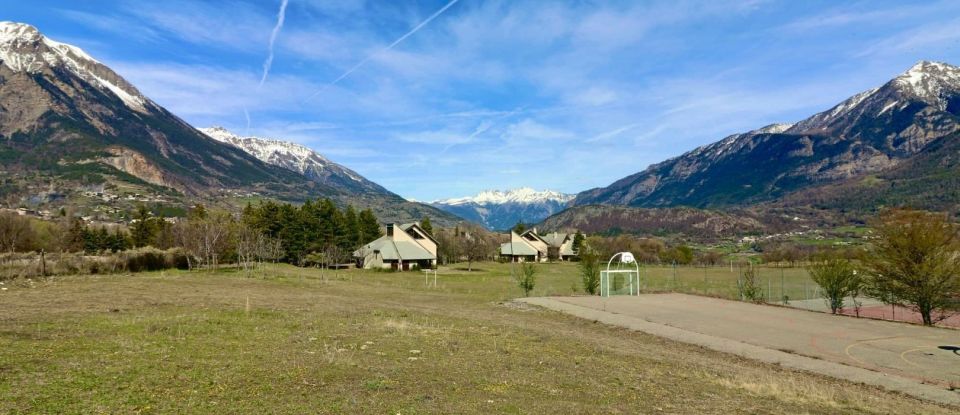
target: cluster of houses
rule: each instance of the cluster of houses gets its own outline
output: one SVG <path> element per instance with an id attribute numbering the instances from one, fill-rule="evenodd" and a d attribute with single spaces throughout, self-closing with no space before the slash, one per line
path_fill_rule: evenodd
<path id="1" fill-rule="evenodd" d="M 416 222 L 406 224 L 387 224 L 385 235 L 365 245 L 353 252 L 353 257 L 357 265 L 366 269 L 384 269 L 403 270 L 436 268 L 437 262 L 438 242 Z M 577 257 L 573 247 L 574 234 L 555 232 L 540 236 L 535 228 L 521 233 L 511 231 L 509 241 L 500 245 L 499 254 L 502 260 L 514 262 L 531 262 L 566 261 Z"/>
<path id="2" fill-rule="evenodd" d="M 573 248 L 573 234 L 555 232 L 544 235 L 537 234 L 536 227 L 521 233 L 511 231 L 510 241 L 500 245 L 500 258 L 514 262 L 531 262 L 562 261 L 573 259 L 576 255 Z"/>

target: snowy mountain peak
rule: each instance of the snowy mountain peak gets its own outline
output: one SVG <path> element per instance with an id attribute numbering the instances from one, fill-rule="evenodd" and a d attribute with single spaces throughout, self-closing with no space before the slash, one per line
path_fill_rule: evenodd
<path id="1" fill-rule="evenodd" d="M 485 190 L 474 196 L 435 201 L 430 205 L 483 225 L 492 230 L 501 230 L 508 229 L 519 222 L 528 223 L 537 223 L 550 216 L 565 209 L 574 196 L 550 190 L 538 191 L 528 187 L 509 190 Z"/>
<path id="2" fill-rule="evenodd" d="M 20 44 L 33 43 L 39 41 L 42 37 L 37 29 L 30 25 L 22 23 L 7 21 L 0 21 L 0 44 L 16 43 Z"/>
<path id="3" fill-rule="evenodd" d="M 793 127 L 794 123 L 774 123 L 753 131 L 750 133 L 759 134 L 779 134 L 784 132 Z"/>
<path id="4" fill-rule="evenodd" d="M 894 83 L 903 90 L 929 102 L 935 101 L 942 104 L 942 92 L 947 91 L 956 92 L 960 87 L 960 68 L 945 63 L 926 61 L 921 61 L 894 79 Z"/>
<path id="5" fill-rule="evenodd" d="M 529 187 L 523 187 L 515 189 L 502 191 L 500 190 L 488 190 L 482 191 L 474 196 L 434 201 L 435 204 L 459 205 L 463 204 L 472 203 L 483 205 L 493 205 L 511 203 L 530 204 L 535 203 L 550 202 L 567 203 L 575 196 L 550 190 L 537 191 Z"/>
<path id="6" fill-rule="evenodd" d="M 208 128 L 199 128 L 198 130 L 215 140 L 234 146 L 269 164 L 275 165 L 301 174 L 312 180 L 339 188 L 354 191 L 362 191 L 394 195 L 382 187 L 366 179 L 352 170 L 331 161 L 319 153 L 303 145 L 281 140 L 256 137 L 252 136 L 242 137 L 220 126 L 215 126 Z"/>
<path id="7" fill-rule="evenodd" d="M 59 67 L 65 68 L 82 79 L 99 88 L 108 91 L 122 100 L 130 108 L 144 113 L 148 101 L 130 84 L 121 77 L 77 47 L 55 41 L 44 36 L 33 26 L 22 23 L 3 21 L 0 25 L 0 62 L 14 72 L 34 74 L 41 72 L 46 68 Z"/>
<path id="8" fill-rule="evenodd" d="M 300 144 L 278 140 L 251 136 L 242 137 L 220 126 L 215 126 L 208 128 L 199 128 L 200 131 L 214 139 L 237 147 L 265 162 L 284 167 L 305 175 L 311 169 L 324 170 L 331 162 L 320 154 Z"/>

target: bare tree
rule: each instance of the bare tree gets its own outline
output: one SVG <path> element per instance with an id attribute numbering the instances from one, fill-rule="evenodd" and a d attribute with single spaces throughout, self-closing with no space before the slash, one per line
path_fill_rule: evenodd
<path id="1" fill-rule="evenodd" d="M 480 234 L 473 234 L 462 239 L 462 245 L 463 253 L 467 259 L 468 263 L 468 271 L 472 271 L 472 263 L 476 261 L 481 261 L 491 256 L 494 248 L 494 245 Z"/>
<path id="2" fill-rule="evenodd" d="M 194 225 L 200 232 L 199 236 L 201 245 L 201 250 L 205 262 L 214 269 L 219 268 L 219 260 L 226 252 L 230 246 L 230 235 L 233 219 L 225 212 L 211 214 L 206 218 L 196 220 Z"/>
<path id="3" fill-rule="evenodd" d="M 459 228 L 454 229 L 445 229 L 437 232 L 435 236 L 438 244 L 438 254 L 440 262 L 445 265 L 459 261 L 461 256 L 461 246 L 459 234 Z"/>
<path id="4" fill-rule="evenodd" d="M 253 266 L 256 262 L 258 251 L 258 247 L 259 241 L 262 236 L 259 232 L 246 225 L 241 223 L 236 226 L 234 239 L 236 246 L 236 250 L 238 262 L 238 266 L 249 276 Z"/>
<path id="5" fill-rule="evenodd" d="M 173 225 L 173 231 L 174 243 L 178 246 L 182 247 L 187 253 L 188 268 L 191 270 L 202 264 L 195 264 L 193 259 L 198 259 L 202 261 L 203 257 L 203 250 L 200 235 L 200 230 L 194 225 L 193 221 L 186 221 L 182 220 Z"/>
<path id="6" fill-rule="evenodd" d="M 20 217 L 19 215 L 9 212 L 0 213 L 0 250 L 4 251 L 13 252 L 19 248 L 23 248 L 31 237 L 33 233 L 28 219 Z"/>

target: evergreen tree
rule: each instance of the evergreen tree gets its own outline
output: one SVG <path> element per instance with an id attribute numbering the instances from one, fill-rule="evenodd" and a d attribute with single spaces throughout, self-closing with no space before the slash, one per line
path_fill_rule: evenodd
<path id="1" fill-rule="evenodd" d="M 65 243 L 65 250 L 72 252 L 77 252 L 85 249 L 86 232 L 86 228 L 81 219 L 76 217 L 70 217 L 68 220 Z"/>
<path id="2" fill-rule="evenodd" d="M 137 210 L 134 220 L 130 228 L 132 243 L 134 247 L 141 247 L 149 245 L 153 242 L 156 231 L 155 220 L 146 206 L 140 205 Z"/>
<path id="3" fill-rule="evenodd" d="M 195 219 L 193 218 L 200 219 L 206 219 L 207 215 L 207 210 L 203 204 L 198 204 L 188 213 L 188 218 Z"/>
<path id="4" fill-rule="evenodd" d="M 513 231 L 519 234 L 521 234 L 526 231 L 527 227 L 522 221 L 518 221 L 516 225 L 512 228 Z"/>
<path id="5" fill-rule="evenodd" d="M 109 244 L 109 249 L 114 252 L 120 252 L 126 250 L 128 247 L 128 242 L 126 234 L 119 228 L 116 228 L 113 235 L 110 237 Z"/>
<path id="6" fill-rule="evenodd" d="M 383 232 L 381 229 L 379 222 L 376 217 L 370 209 L 364 209 L 359 216 L 359 224 L 361 244 L 365 244 L 383 236 Z"/>
<path id="7" fill-rule="evenodd" d="M 577 231 L 574 237 L 573 242 L 572 248 L 575 254 L 579 254 L 585 240 L 585 236 L 579 231 Z"/>
<path id="8" fill-rule="evenodd" d="M 343 214 L 342 239 L 341 247 L 347 250 L 351 251 L 366 242 L 361 240 L 360 233 L 360 227 L 359 218 L 353 206 L 348 206 Z"/>
<path id="9" fill-rule="evenodd" d="M 420 227 L 427 233 L 431 235 L 433 235 L 433 229 L 432 224 L 429 217 L 428 216 L 424 216 L 420 223 Z"/>

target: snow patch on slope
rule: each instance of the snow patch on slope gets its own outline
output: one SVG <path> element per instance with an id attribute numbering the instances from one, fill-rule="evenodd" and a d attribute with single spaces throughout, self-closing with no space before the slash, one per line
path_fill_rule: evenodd
<path id="1" fill-rule="evenodd" d="M 305 174 L 311 167 L 321 171 L 329 167 L 331 161 L 308 147 L 295 143 L 279 140 L 256 137 L 241 137 L 220 126 L 216 126 L 209 128 L 199 128 L 198 130 L 218 141 L 232 145 L 241 149 L 259 159 L 268 163 L 284 167 Z M 347 176 L 356 181 L 361 181 L 355 175 L 347 173 Z"/>
<path id="2" fill-rule="evenodd" d="M 495 205 L 511 203 L 528 204 L 547 202 L 553 202 L 566 203 L 573 199 L 575 195 L 566 194 L 551 190 L 537 191 L 528 187 L 525 187 L 516 189 L 503 191 L 499 190 L 485 190 L 474 196 L 433 201 L 434 204 L 459 205 L 473 203 L 481 205 Z"/>
<path id="3" fill-rule="evenodd" d="M 945 63 L 926 61 L 921 61 L 893 80 L 894 83 L 901 87 L 903 91 L 922 99 L 927 102 L 938 105 L 942 111 L 946 108 L 946 102 L 941 94 L 946 90 L 954 91 L 960 87 L 960 68 Z"/>
<path id="4" fill-rule="evenodd" d="M 46 67 L 63 67 L 86 81 L 110 92 L 119 98 L 129 107 L 144 113 L 147 100 L 134 89 L 119 85 L 106 79 L 95 72 L 109 71 L 108 69 L 81 49 L 74 46 L 52 40 L 44 36 L 34 27 L 26 24 L 7 21 L 1 21 L 0 26 L 0 62 L 15 72 L 37 73 Z M 109 77 L 121 78 L 111 72 Z"/>

